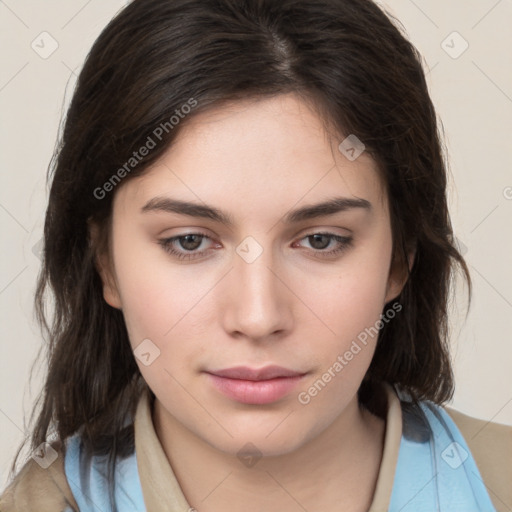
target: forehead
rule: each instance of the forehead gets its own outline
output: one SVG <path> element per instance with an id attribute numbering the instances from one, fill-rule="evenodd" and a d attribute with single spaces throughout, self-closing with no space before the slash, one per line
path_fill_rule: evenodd
<path id="1" fill-rule="evenodd" d="M 306 103 L 293 93 L 264 99 L 231 102 L 198 114 L 184 121 L 177 138 L 163 155 L 139 177 L 131 179 L 116 194 L 117 203 L 141 205 L 153 197 L 165 195 L 217 205 L 241 215 L 262 215 L 271 209 L 285 208 L 318 201 L 335 196 L 367 199 L 377 208 L 386 209 L 386 199 L 378 168 L 373 159 L 365 151 L 353 161 L 337 147 L 347 136 L 326 131 L 326 122 Z"/>

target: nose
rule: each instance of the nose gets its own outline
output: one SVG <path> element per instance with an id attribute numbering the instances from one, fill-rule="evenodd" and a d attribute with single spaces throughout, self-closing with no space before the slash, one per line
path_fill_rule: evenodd
<path id="1" fill-rule="evenodd" d="M 227 299 L 223 307 L 224 328 L 232 336 L 261 342 L 271 338 L 275 340 L 276 336 L 282 336 L 291 330 L 293 321 L 292 308 L 293 295 L 287 286 L 287 281 L 282 266 L 278 266 L 274 260 L 271 249 L 265 249 L 253 262 L 234 253 L 233 268 L 229 273 L 225 284 L 228 288 L 225 295 Z"/>

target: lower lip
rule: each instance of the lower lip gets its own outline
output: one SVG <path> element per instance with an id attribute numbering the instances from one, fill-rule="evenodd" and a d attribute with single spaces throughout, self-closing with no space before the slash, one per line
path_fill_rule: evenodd
<path id="1" fill-rule="evenodd" d="M 304 376 L 274 378 L 274 379 L 255 381 L 236 379 L 221 377 L 207 373 L 211 381 L 216 388 L 222 393 L 232 399 L 244 404 L 266 404 L 274 402 L 282 398 L 290 392 L 301 381 Z"/>

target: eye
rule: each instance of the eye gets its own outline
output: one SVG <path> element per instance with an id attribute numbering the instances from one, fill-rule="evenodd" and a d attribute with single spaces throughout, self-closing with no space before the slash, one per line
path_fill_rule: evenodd
<path id="1" fill-rule="evenodd" d="M 188 233 L 185 234 L 169 238 L 162 239 L 158 241 L 165 251 L 181 260 L 188 260 L 202 257 L 207 250 L 204 249 L 200 251 L 197 250 L 205 239 L 210 239 L 205 233 Z M 182 250 L 176 248 L 177 244 L 181 246 Z"/>
<path id="2" fill-rule="evenodd" d="M 332 233 L 324 232 L 308 234 L 300 240 L 307 240 L 312 246 L 315 252 L 318 257 L 332 257 L 337 255 L 348 249 L 352 244 L 353 240 L 352 237 L 343 236 Z M 330 250 L 324 250 L 330 246 L 333 241 L 335 246 Z"/>

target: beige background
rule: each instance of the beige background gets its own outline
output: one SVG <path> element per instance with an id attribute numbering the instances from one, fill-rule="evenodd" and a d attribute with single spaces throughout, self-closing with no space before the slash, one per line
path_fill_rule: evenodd
<path id="1" fill-rule="evenodd" d="M 453 407 L 473 416 L 512 425 L 512 340 L 510 331 L 512 311 L 512 158 L 510 149 L 512 136 L 512 0 L 390 0 L 382 2 L 402 23 L 410 38 L 424 56 L 433 100 L 443 121 L 451 164 L 450 202 L 454 229 L 465 253 L 474 281 L 474 301 L 469 316 L 465 321 L 463 289 L 453 317 L 453 348 L 457 385 Z M 89 48 L 107 22 L 126 2 L 111 0 L 47 0 L 43 2 L 24 0 L 0 0 L 0 34 L 2 64 L 0 69 L 1 151 L 2 185 L 0 189 L 0 218 L 2 249 L 0 255 L 0 326 L 1 334 L 0 385 L 0 489 L 4 484 L 12 457 L 25 432 L 24 412 L 29 419 L 30 408 L 41 386 L 42 370 L 36 370 L 32 386 L 28 386 L 28 374 L 40 343 L 39 331 L 33 320 L 32 301 L 38 268 L 37 243 L 41 238 L 46 198 L 45 174 L 55 143 L 60 117 L 72 91 L 78 71 Z M 51 55 L 39 55 L 52 49 L 52 45 L 59 45 Z"/>

